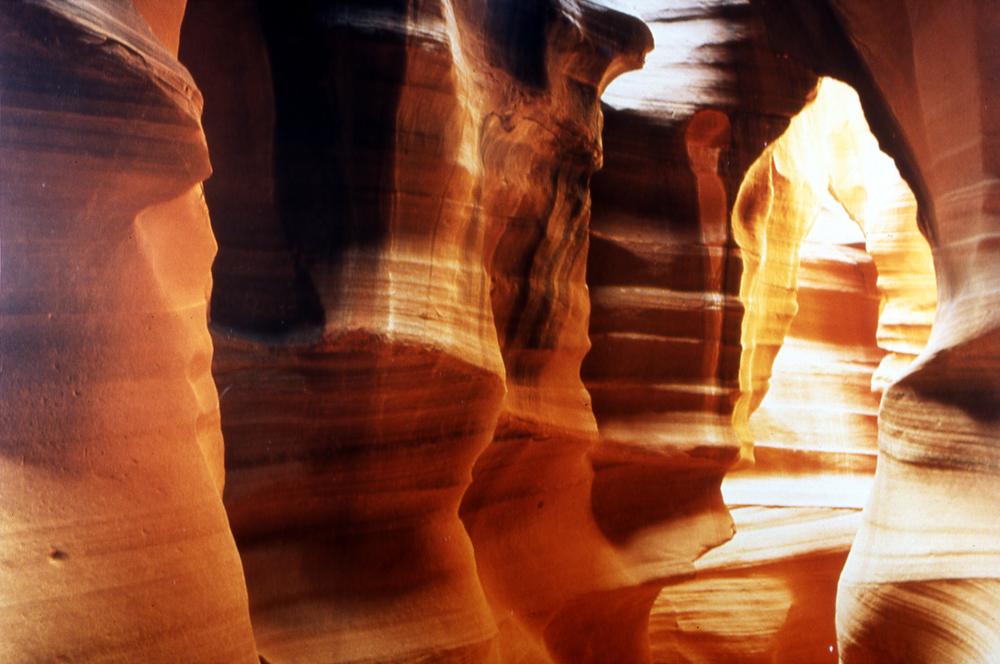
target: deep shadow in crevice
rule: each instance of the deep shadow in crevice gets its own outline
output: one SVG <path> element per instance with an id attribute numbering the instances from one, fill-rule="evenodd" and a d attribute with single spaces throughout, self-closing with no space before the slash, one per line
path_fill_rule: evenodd
<path id="1" fill-rule="evenodd" d="M 382 194 L 393 189 L 396 116 L 407 61 L 405 39 L 406 3 L 402 0 L 370 2 L 311 1 L 290 3 L 244 0 L 222 3 L 211 0 L 190 0 L 181 39 L 180 59 L 190 68 L 205 97 L 204 126 L 215 172 L 204 188 L 220 250 L 213 270 L 212 323 L 241 333 L 280 335 L 323 327 L 324 312 L 318 291 L 331 292 L 346 250 L 377 247 L 388 236 L 392 199 Z M 361 21 L 356 14 L 364 14 L 374 29 L 364 33 L 348 29 L 348 24 Z"/>

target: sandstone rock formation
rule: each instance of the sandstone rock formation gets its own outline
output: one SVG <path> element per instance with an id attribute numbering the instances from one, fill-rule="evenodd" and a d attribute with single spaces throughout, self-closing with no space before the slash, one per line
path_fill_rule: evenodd
<path id="1" fill-rule="evenodd" d="M 651 574 L 637 578 L 597 524 L 590 506 L 592 472 L 586 454 L 598 434 L 578 370 L 587 348 L 588 297 L 584 281 L 590 174 L 601 164 L 599 93 L 617 73 L 638 66 L 651 44 L 641 21 L 593 4 L 478 8 L 449 2 L 416 6 L 354 3 L 328 13 L 316 7 L 278 10 L 264 4 L 191 2 L 181 50 L 208 94 L 206 125 L 210 140 L 219 135 L 215 177 L 207 187 L 221 249 L 213 301 L 217 375 L 228 454 L 227 506 L 243 557 L 259 651 L 272 662 L 324 657 L 326 662 L 419 657 L 540 661 L 645 657 L 647 608 L 655 595 Z"/>
<path id="2" fill-rule="evenodd" d="M 592 349 L 583 366 L 584 379 L 592 398 L 601 440 L 592 453 L 595 472 L 593 509 L 600 525 L 644 578 L 658 581 L 692 574 L 694 558 L 732 536 L 732 526 L 718 490 L 723 474 L 739 457 L 741 445 L 733 426 L 733 410 L 739 394 L 740 334 L 740 260 L 727 220 L 745 170 L 783 129 L 816 81 L 809 71 L 777 59 L 767 48 L 763 29 L 748 4 L 702 3 L 695 7 L 646 2 L 639 7 L 658 44 L 643 70 L 621 77 L 605 95 L 605 168 L 595 176 L 591 245 L 587 278 L 594 307 L 590 323 Z M 771 82 L 794 86 L 793 92 Z"/>
<path id="3" fill-rule="evenodd" d="M 0 554 L 0 660 L 5 662 L 108 661 L 256 661 L 240 564 L 221 501 L 223 466 L 218 403 L 210 371 L 211 343 L 206 327 L 206 301 L 215 246 L 199 182 L 209 174 L 208 154 L 199 123 L 201 98 L 189 76 L 129 3 L 28 0 L 0 5 L 0 253 Z"/>
<path id="4" fill-rule="evenodd" d="M 311 662 L 987 661 L 999 649 L 998 528 L 989 515 L 996 495 L 995 142 L 996 13 L 986 0 L 703 0 L 309 0 L 18 0 L 0 4 L 0 566 L 0 661 Z M 833 635 L 836 580 L 860 523 L 836 601 L 838 636 Z"/>
<path id="5" fill-rule="evenodd" d="M 879 464 L 873 491 L 841 580 L 838 598 L 838 636 L 844 661 L 988 661 L 998 651 L 996 612 L 1000 590 L 997 574 L 998 523 L 989 516 L 999 487 L 996 470 L 996 382 L 991 376 L 996 360 L 995 253 L 996 141 L 991 130 L 997 112 L 991 80 L 1000 65 L 996 51 L 985 46 L 1000 17 L 990 1 L 926 3 L 903 0 L 876 5 L 839 0 L 828 3 L 786 3 L 768 8 L 771 32 L 779 46 L 818 68 L 846 78 L 859 90 L 874 128 L 916 193 L 922 228 L 934 252 L 938 290 L 937 314 L 928 346 L 906 374 L 886 390 L 879 416 Z"/>
<path id="6" fill-rule="evenodd" d="M 914 199 L 889 158 L 881 153 L 865 122 L 857 95 L 843 84 L 827 78 L 811 101 L 752 167 L 740 191 L 733 223 L 745 267 L 741 296 L 748 312 L 744 319 L 743 339 L 754 338 L 765 360 L 746 358 L 755 348 L 744 342 L 744 366 L 755 373 L 744 389 L 766 392 L 747 423 L 754 442 L 755 466 L 727 476 L 723 490 L 736 522 L 736 538 L 697 561 L 698 578 L 664 589 L 655 607 L 651 630 L 655 656 L 662 661 L 836 661 L 833 607 L 837 582 L 875 471 L 876 417 L 879 396 L 870 385 L 879 366 L 879 381 L 889 379 L 888 370 L 904 363 L 904 353 L 925 343 L 934 306 L 933 270 L 927 245 L 917 230 Z M 879 362 L 894 348 L 896 363 Z"/>
<path id="7" fill-rule="evenodd" d="M 812 74 L 770 52 L 762 25 L 749 4 L 704 3 L 696 9 L 644 2 L 643 15 L 658 42 L 642 71 L 624 75 L 606 92 L 605 168 L 595 176 L 591 251 L 587 273 L 594 307 L 589 330 L 594 348 L 584 363 L 584 378 L 592 397 L 602 440 L 595 450 L 595 512 L 600 513 L 604 486 L 630 497 L 627 509 L 607 510 L 606 522 L 618 528 L 627 547 L 648 560 L 684 545 L 703 551 L 727 540 L 731 532 L 719 490 L 722 476 L 742 451 L 749 458 L 753 439 L 745 425 L 750 409 L 750 390 L 739 407 L 741 363 L 748 364 L 752 354 L 741 350 L 743 307 L 739 298 L 743 265 L 729 220 L 744 174 L 768 143 L 780 135 L 816 83 Z M 733 600 L 734 594 L 720 595 L 718 582 L 700 581 L 696 587 L 676 582 L 694 571 L 690 554 L 673 559 L 673 584 L 661 593 L 652 612 L 651 641 L 656 661 L 725 661 L 725 645 L 713 653 L 703 640 L 688 648 L 684 626 L 711 632 L 704 620 L 692 620 L 691 611 L 709 612 Z M 779 533 L 775 550 L 788 556 L 779 575 L 804 566 L 780 540 L 799 537 L 797 555 L 813 546 L 819 520 L 798 531 L 772 512 L 757 520 L 786 527 L 759 531 L 757 545 L 767 552 L 767 538 Z M 779 333 L 768 352 L 759 352 L 760 397 L 792 312 L 782 320 L 774 307 L 750 312 L 760 322 L 777 321 Z M 734 593 L 743 592 L 762 575 L 744 567 L 732 573 Z M 836 540 L 842 562 L 852 530 L 838 526 Z M 730 606 L 720 614 L 739 624 L 740 609 Z M 743 637 L 729 653 L 754 651 Z M 828 632 L 833 633 L 831 586 L 827 611 Z M 724 629 L 717 629 L 711 637 L 717 647 Z M 792 209 L 786 219 L 804 224 Z M 719 526 L 704 527 L 713 514 Z M 783 626 L 787 604 L 776 628 Z M 828 584 L 835 585 L 836 567 Z"/>

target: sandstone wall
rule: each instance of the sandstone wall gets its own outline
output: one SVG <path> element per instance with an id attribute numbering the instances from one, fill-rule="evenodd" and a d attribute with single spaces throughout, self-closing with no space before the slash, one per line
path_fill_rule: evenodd
<path id="1" fill-rule="evenodd" d="M 306 0 L 289 4 L 251 0 L 24 0 L 0 6 L 0 567 L 0 657 L 3 661 L 536 662 L 760 661 L 989 661 L 997 643 L 996 409 L 995 144 L 996 13 L 988 0 L 631 2 L 635 17 L 615 3 L 589 0 Z M 823 106 L 819 74 L 837 75 L 858 89 Z M 837 597 L 838 652 L 831 633 L 834 583 L 860 521 Z"/>
<path id="2" fill-rule="evenodd" d="M 279 10 L 264 4 L 191 2 L 181 49 L 206 91 L 209 140 L 218 134 L 217 173 L 207 188 L 220 248 L 213 299 L 213 328 L 229 470 L 226 503 L 244 562 L 259 651 L 272 661 L 318 657 L 334 661 L 428 657 L 473 660 L 579 661 L 617 656 L 640 661 L 648 656 L 644 623 L 655 590 L 644 586 L 599 528 L 590 507 L 592 472 L 586 456 L 598 433 L 578 368 L 588 348 L 586 268 L 590 175 L 601 163 L 599 94 L 623 70 L 637 67 L 652 43 L 641 21 L 594 4 L 356 3 Z"/>
<path id="3" fill-rule="evenodd" d="M 217 396 L 210 372 L 212 345 L 205 324 L 215 246 L 200 183 L 211 171 L 199 121 L 202 99 L 189 75 L 130 5 L 116 2 L 69 3 L 41 1 L 5 3 L 0 8 L 0 259 L 0 573 L 0 660 L 7 662 L 104 661 L 256 661 L 240 563 L 222 504 L 223 460 Z"/>
<path id="4" fill-rule="evenodd" d="M 990 2 L 895 2 L 878 4 L 840 1 L 828 3 L 793 3 L 767 9 L 775 43 L 820 70 L 832 71 L 852 82 L 859 91 L 875 133 L 896 161 L 917 197 L 921 227 L 933 249 L 938 295 L 937 313 L 928 346 L 909 370 L 885 392 L 879 419 L 879 465 L 872 494 L 840 583 L 838 598 L 838 635 L 844 661 L 988 661 L 997 650 L 997 524 L 989 507 L 997 494 L 996 453 L 996 382 L 989 376 L 996 361 L 995 266 L 992 238 L 996 235 L 994 105 L 991 81 L 1000 64 L 988 36 L 997 26 L 998 15 Z"/>
<path id="5" fill-rule="evenodd" d="M 744 388 L 757 404 L 745 425 L 753 440 L 755 464 L 728 474 L 722 490 L 737 525 L 734 539 L 696 561 L 697 578 L 665 588 L 654 608 L 651 629 L 655 655 L 660 661 L 835 662 L 834 609 L 837 582 L 867 498 L 875 468 L 878 388 L 913 359 L 906 349 L 919 349 L 929 332 L 926 314 L 934 311 L 933 267 L 927 245 L 917 230 L 914 198 L 868 130 L 857 95 L 843 83 L 824 78 L 810 102 L 752 166 L 740 190 L 733 219 L 735 236 L 743 250 L 744 354 Z"/>

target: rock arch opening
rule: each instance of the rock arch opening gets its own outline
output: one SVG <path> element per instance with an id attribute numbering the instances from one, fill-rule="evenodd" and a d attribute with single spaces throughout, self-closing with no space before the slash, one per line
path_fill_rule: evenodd
<path id="1" fill-rule="evenodd" d="M 1000 463 L 1000 105 L 995 100 L 1000 14 L 982 0 L 708 0 L 689 4 L 659 0 L 314 0 L 282 4 L 256 0 L 25 0 L 0 4 L 0 486 L 0 661 L 438 662 L 861 661 L 993 661 L 1000 650 L 1000 521 L 994 518 Z M 930 255 L 910 219 L 914 203 L 867 131 L 852 93 L 828 80 L 810 96 L 820 72 L 846 79 L 861 93 L 867 118 L 920 200 L 920 227 L 933 247 L 939 305 L 925 350 L 935 297 Z M 639 66 L 656 41 L 645 73 L 603 101 L 616 108 L 603 123 L 601 97 L 614 76 Z"/>
<path id="2" fill-rule="evenodd" d="M 733 208 L 733 237 L 741 249 L 743 266 L 740 296 L 745 308 L 741 331 L 740 394 L 732 419 L 746 464 L 723 480 L 723 494 L 737 526 L 734 539 L 699 559 L 697 578 L 665 589 L 654 608 L 651 626 L 655 655 L 674 658 L 678 652 L 713 661 L 837 661 L 834 616 L 838 581 L 871 487 L 876 467 L 879 401 L 885 388 L 902 375 L 927 342 L 936 307 L 935 275 L 929 245 L 917 228 L 915 197 L 870 132 L 856 93 L 847 84 L 826 77 L 783 135 L 766 148 L 746 174 Z"/>

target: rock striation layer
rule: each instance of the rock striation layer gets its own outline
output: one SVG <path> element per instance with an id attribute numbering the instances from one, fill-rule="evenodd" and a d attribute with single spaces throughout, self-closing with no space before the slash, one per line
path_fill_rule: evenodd
<path id="1" fill-rule="evenodd" d="M 835 661 L 834 604 L 836 585 L 875 471 L 876 415 L 880 396 L 871 385 L 878 366 L 879 381 L 893 378 L 886 371 L 905 365 L 905 351 L 925 343 L 930 324 L 921 324 L 934 309 L 933 268 L 927 246 L 917 231 L 915 202 L 890 159 L 881 153 L 865 122 L 857 95 L 845 84 L 825 78 L 810 103 L 793 119 L 785 133 L 768 147 L 749 172 L 739 194 L 734 222 L 745 266 L 741 297 L 748 311 L 744 319 L 744 338 L 753 338 L 771 365 L 758 358 L 744 364 L 764 379 L 745 382 L 759 401 L 747 424 L 754 441 L 755 465 L 728 475 L 722 489 L 736 522 L 736 538 L 697 561 L 698 578 L 665 589 L 654 609 L 652 629 L 655 656 L 662 661 Z M 884 362 L 888 348 L 898 349 L 894 365 Z"/>
<path id="2" fill-rule="evenodd" d="M 267 660 L 381 661 L 426 658 L 472 661 L 642 661 L 649 656 L 645 622 L 663 570 L 640 570 L 602 526 L 631 514 L 633 496 L 591 509 L 594 480 L 588 453 L 598 432 L 579 373 L 588 345 L 587 258 L 590 174 L 602 164 L 600 93 L 615 75 L 640 65 L 651 40 L 641 21 L 593 3 L 343 3 L 334 11 L 317 6 L 277 9 L 267 3 L 191 2 L 180 51 L 207 93 L 206 126 L 218 169 L 207 190 L 220 246 L 212 311 L 228 468 L 226 503 L 244 562 L 257 643 Z M 677 539 L 655 552 L 653 563 L 672 556 L 688 565 L 698 551 Z"/>
<path id="3" fill-rule="evenodd" d="M 200 182 L 211 172 L 200 122 L 201 98 L 189 75 L 128 2 L 27 0 L 0 6 L 0 249 L 0 573 L 0 660 L 7 662 L 106 661 L 179 662 L 257 662 L 240 563 L 221 500 L 223 464 L 217 395 L 210 372 L 211 341 L 205 326 L 214 244 Z M 157 21 L 162 36 L 179 29 L 179 10 L 174 21 Z"/>
<path id="4" fill-rule="evenodd" d="M 678 584 L 681 579 L 719 563 L 692 562 L 698 555 L 732 537 L 731 521 L 719 491 L 723 475 L 741 455 L 751 457 L 753 440 L 747 425 L 751 393 L 741 382 L 751 359 L 739 286 L 747 279 L 742 252 L 729 222 L 746 172 L 801 108 L 817 79 L 799 65 L 779 58 L 769 49 L 763 24 L 750 3 L 700 3 L 688 5 L 646 1 L 639 8 L 657 40 L 644 69 L 618 78 L 605 95 L 605 168 L 594 177 L 591 246 L 587 278 L 593 304 L 590 331 L 593 348 L 583 366 L 584 381 L 593 398 L 601 440 L 592 453 L 595 469 L 594 509 L 631 557 L 672 580 L 655 601 L 649 633 L 655 661 L 715 661 L 725 651 L 707 649 L 707 639 L 688 645 L 680 643 L 697 630 L 712 631 L 704 620 L 692 620 L 692 611 L 716 611 L 738 624 L 739 610 L 726 604 L 754 578 L 746 566 L 733 565 L 732 594 L 718 594 L 719 586 Z M 782 320 L 774 309 L 748 312 L 754 333 L 762 322 L 777 321 L 782 325 L 770 356 L 759 350 L 763 387 L 792 312 Z M 801 537 L 802 550 L 816 533 L 815 526 L 798 531 L 770 513 L 757 520 L 782 524 L 784 539 Z M 763 548 L 772 531 L 759 529 L 755 546 Z M 840 529 L 841 560 L 852 531 Z M 728 654 L 754 650 L 743 638 Z M 667 552 L 675 554 L 667 566 L 661 561 Z M 832 633 L 832 591 L 828 616 Z M 714 631 L 716 646 L 724 627 Z"/>
<path id="5" fill-rule="evenodd" d="M 593 508 L 599 524 L 640 574 L 659 583 L 692 574 L 694 558 L 732 536 L 732 523 L 721 499 L 720 480 L 744 448 L 732 424 L 739 391 L 741 306 L 739 302 L 740 258 L 727 222 L 744 172 L 768 142 L 780 134 L 816 80 L 803 68 L 778 60 L 766 47 L 762 25 L 747 3 L 704 3 L 677 6 L 645 1 L 638 6 L 657 43 L 642 71 L 620 77 L 605 94 L 605 168 L 594 177 L 591 243 L 587 279 L 594 305 L 589 328 L 593 348 L 583 364 L 584 381 L 592 396 L 601 440 L 591 454 L 595 474 Z M 800 88 L 789 94 L 775 79 Z"/>
<path id="6" fill-rule="evenodd" d="M 636 18 L 601 0 L 307 0 L 21 0 L 0 5 L 0 661 L 377 662 L 987 661 L 1000 649 L 1000 528 L 989 517 L 1000 487 L 997 477 L 997 119 L 991 84 L 1000 65 L 991 41 L 1000 21 L 988 0 L 780 0 L 636 1 Z"/>
<path id="7" fill-rule="evenodd" d="M 998 491 L 995 365 L 997 361 L 996 218 L 996 108 L 991 78 L 1000 66 L 996 50 L 985 47 L 1000 18 L 990 2 L 944 2 L 933 5 L 902 0 L 877 5 L 840 0 L 827 3 L 793 3 L 771 8 L 770 27 L 777 43 L 796 57 L 850 80 L 861 94 L 874 129 L 910 183 L 919 203 L 921 226 L 933 249 L 938 289 L 937 315 L 927 348 L 905 374 L 886 390 L 879 416 L 879 463 L 872 494 L 840 583 L 837 612 L 838 633 L 843 661 L 988 661 L 998 650 L 996 612 L 1000 596 L 997 522 L 988 516 Z"/>

